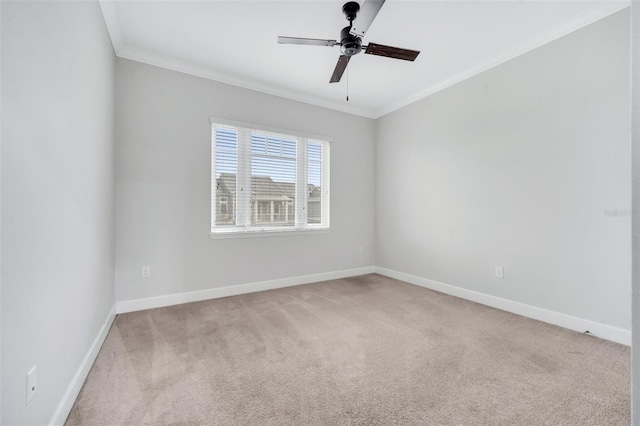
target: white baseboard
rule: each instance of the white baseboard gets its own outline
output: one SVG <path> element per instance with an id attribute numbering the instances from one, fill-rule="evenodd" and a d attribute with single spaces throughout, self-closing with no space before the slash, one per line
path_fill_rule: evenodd
<path id="1" fill-rule="evenodd" d="M 214 288 L 203 290 L 152 297 L 117 302 L 117 313 L 124 313 L 168 306 L 205 300 L 225 297 L 261 291 L 281 288 L 353 276 L 375 273 L 376 268 L 372 266 L 367 267 L 322 273 L 265 281 Z"/>
<path id="2" fill-rule="evenodd" d="M 64 425 L 67 418 L 85 381 L 103 343 L 107 336 L 116 315 L 116 306 L 114 305 L 109 313 L 87 353 L 82 361 L 71 382 L 57 407 L 55 412 L 48 425 Z"/>
<path id="3" fill-rule="evenodd" d="M 585 319 L 506 299 L 423 278 L 389 269 L 380 267 L 375 267 L 376 273 L 426 288 L 475 302 L 519 315 L 580 332 L 588 330 L 591 335 L 622 344 L 631 346 L 631 331 L 611 326 Z"/>
<path id="4" fill-rule="evenodd" d="M 631 345 L 631 331 L 506 299 L 423 278 L 381 267 L 371 266 L 360 268 L 257 282 L 147 298 L 117 302 L 111 310 L 58 405 L 49 425 L 63 425 L 67 418 L 117 314 L 198 301 L 256 292 L 360 275 L 375 273 L 464 299 L 576 331 L 581 332 L 588 330 L 594 336 L 629 346 Z"/>
<path id="5" fill-rule="evenodd" d="M 116 302 L 116 313 L 125 313 L 180 304 L 243 294 L 354 276 L 375 273 L 404 281 L 416 285 L 520 315 L 580 332 L 589 331 L 591 335 L 626 345 L 631 346 L 631 331 L 554 311 L 478 292 L 385 268 L 374 266 L 360 268 L 308 275 L 207 289 L 203 290 Z"/>

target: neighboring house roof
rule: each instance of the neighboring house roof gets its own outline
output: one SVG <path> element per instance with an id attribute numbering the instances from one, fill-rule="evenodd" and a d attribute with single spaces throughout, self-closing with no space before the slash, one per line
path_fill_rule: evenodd
<path id="1" fill-rule="evenodd" d="M 284 199 L 295 199 L 295 183 L 280 182 L 274 181 L 270 176 L 252 176 L 251 184 L 252 194 L 256 199 L 274 200 L 279 198 Z M 225 192 L 235 195 L 236 189 L 236 175 L 232 173 L 221 173 L 220 177 L 217 179 L 218 193 Z M 312 184 L 308 184 L 309 197 L 313 198 L 320 197 L 320 188 Z"/>
<path id="2" fill-rule="evenodd" d="M 219 179 L 218 177 L 216 183 L 217 187 L 216 189 L 217 193 L 235 193 L 235 175 L 233 175 L 233 179 L 231 181 L 230 176 L 223 176 L 228 174 L 223 173 Z"/>
<path id="3" fill-rule="evenodd" d="M 220 177 L 217 178 L 217 188 L 219 192 L 225 192 L 233 194 L 236 192 L 236 175 L 229 173 L 221 173 Z"/>
<path id="4" fill-rule="evenodd" d="M 265 176 L 252 176 L 251 183 L 251 190 L 256 199 L 273 199 L 278 198 L 291 199 L 295 199 L 295 183 L 290 183 L 276 182 L 271 179 L 271 177 Z"/>

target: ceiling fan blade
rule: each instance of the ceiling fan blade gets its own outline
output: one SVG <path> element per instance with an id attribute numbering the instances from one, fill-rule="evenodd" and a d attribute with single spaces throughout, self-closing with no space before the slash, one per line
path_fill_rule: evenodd
<path id="1" fill-rule="evenodd" d="M 278 44 L 288 44 L 305 45 L 326 46 L 331 47 L 337 44 L 337 40 L 330 40 L 318 39 L 304 38 L 290 37 L 278 36 Z"/>
<path id="2" fill-rule="evenodd" d="M 351 56 L 341 55 L 339 58 L 335 68 L 332 76 L 330 82 L 331 83 L 339 82 L 349 62 Z"/>
<path id="3" fill-rule="evenodd" d="M 356 18 L 350 31 L 351 34 L 363 38 L 379 11 L 385 2 L 385 0 L 365 0 Z"/>
<path id="4" fill-rule="evenodd" d="M 369 43 L 366 48 L 365 53 L 375 55 L 411 61 L 414 61 L 419 54 L 421 52 L 419 51 L 404 49 L 372 43 Z"/>

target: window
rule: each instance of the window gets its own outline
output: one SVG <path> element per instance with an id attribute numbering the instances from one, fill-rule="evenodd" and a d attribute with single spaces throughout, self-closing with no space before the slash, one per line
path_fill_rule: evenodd
<path id="1" fill-rule="evenodd" d="M 227 197 L 220 197 L 220 214 L 223 215 L 223 216 L 228 214 L 228 210 L 227 206 L 228 200 L 227 202 Z"/>
<path id="2" fill-rule="evenodd" d="M 212 188 L 211 235 L 224 235 L 243 233 L 257 233 L 329 229 L 329 174 L 330 144 L 327 138 L 300 134 L 296 132 L 270 129 L 253 125 L 212 118 Z"/>

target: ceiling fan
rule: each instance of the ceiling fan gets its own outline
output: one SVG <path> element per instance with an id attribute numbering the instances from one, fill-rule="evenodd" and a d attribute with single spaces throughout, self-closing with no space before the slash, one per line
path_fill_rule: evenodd
<path id="1" fill-rule="evenodd" d="M 405 60 L 414 61 L 420 52 L 414 50 L 404 49 L 373 43 L 362 46 L 362 39 L 386 0 L 365 0 L 361 9 L 359 3 L 352 1 L 345 3 L 342 8 L 343 12 L 350 25 L 342 29 L 340 35 L 340 42 L 333 40 L 302 38 L 278 36 L 278 44 L 290 44 L 320 46 L 340 46 L 341 53 L 329 83 L 339 82 L 348 64 L 351 57 L 359 53 L 364 49 L 363 53 Z"/>

